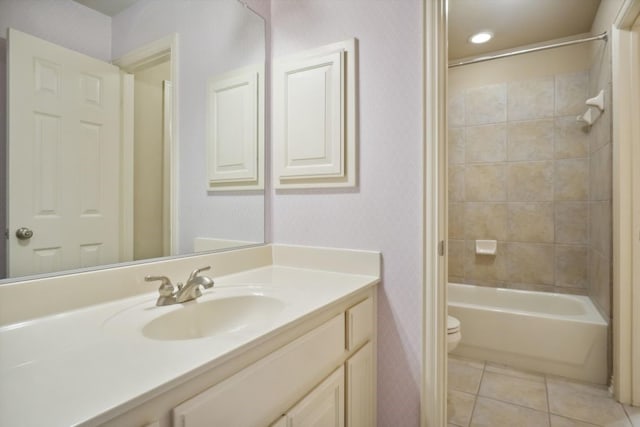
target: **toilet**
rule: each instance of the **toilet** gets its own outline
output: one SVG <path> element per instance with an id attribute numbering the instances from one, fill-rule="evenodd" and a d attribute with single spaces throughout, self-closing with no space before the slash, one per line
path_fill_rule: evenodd
<path id="1" fill-rule="evenodd" d="M 457 346 L 461 339 L 460 321 L 456 318 L 452 316 L 448 316 L 447 321 L 447 348 L 448 352 L 453 351 Z"/>

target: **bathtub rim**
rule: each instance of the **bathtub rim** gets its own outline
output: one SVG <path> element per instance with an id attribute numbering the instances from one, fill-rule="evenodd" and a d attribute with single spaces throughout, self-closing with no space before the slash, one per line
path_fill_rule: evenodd
<path id="1" fill-rule="evenodd" d="M 450 292 L 447 292 L 447 304 L 459 307 L 463 307 L 471 309 L 480 309 L 494 312 L 505 313 L 515 313 L 519 315 L 534 317 L 542 317 L 552 319 L 559 319 L 563 321 L 586 323 L 603 326 L 609 326 L 608 320 L 602 315 L 589 296 L 581 295 L 566 294 L 497 287 L 493 287 L 453 282 L 447 282 L 447 291 L 451 288 L 474 289 L 481 292 L 489 292 L 498 290 L 504 293 L 512 293 L 516 295 L 528 295 L 543 296 L 547 298 L 552 298 L 563 299 L 578 302 L 586 311 L 586 313 L 579 315 L 556 314 L 540 312 L 518 308 L 497 306 L 491 306 L 457 301 L 451 299 Z"/>

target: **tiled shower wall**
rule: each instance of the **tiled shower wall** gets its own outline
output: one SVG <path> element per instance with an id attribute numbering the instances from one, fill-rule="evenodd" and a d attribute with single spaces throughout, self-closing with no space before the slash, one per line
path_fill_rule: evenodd
<path id="1" fill-rule="evenodd" d="M 590 94 L 594 95 L 602 88 L 605 93 L 605 111 L 591 129 L 590 160 L 589 172 L 590 176 L 590 192 L 589 196 L 590 210 L 589 227 L 590 231 L 589 254 L 589 294 L 600 311 L 604 314 L 607 319 L 611 319 L 612 265 L 612 155 L 611 98 L 611 57 L 609 45 L 602 44 L 597 47 L 594 61 L 590 73 Z"/>
<path id="2" fill-rule="evenodd" d="M 585 103 L 589 93 L 589 71 L 469 88 L 449 98 L 449 280 L 454 282 L 557 292 L 587 294 L 589 274 L 589 203 L 590 136 L 575 117 L 586 110 Z M 497 256 L 475 255 L 475 239 L 498 240 Z"/>

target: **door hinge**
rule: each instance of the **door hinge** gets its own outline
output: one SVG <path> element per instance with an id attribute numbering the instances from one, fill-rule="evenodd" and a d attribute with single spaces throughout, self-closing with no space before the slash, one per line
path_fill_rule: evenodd
<path id="1" fill-rule="evenodd" d="M 5 238 L 5 240 L 8 240 L 9 238 L 9 230 L 7 229 L 5 229 L 5 234 L 4 232 Z"/>
<path id="2" fill-rule="evenodd" d="M 445 244 L 444 240 L 441 240 L 438 245 L 438 250 L 439 256 L 444 256 L 445 252 Z"/>

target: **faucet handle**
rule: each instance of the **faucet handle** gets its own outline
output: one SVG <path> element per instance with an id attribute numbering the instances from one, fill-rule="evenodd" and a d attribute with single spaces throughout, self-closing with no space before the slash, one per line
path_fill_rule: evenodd
<path id="1" fill-rule="evenodd" d="M 175 290 L 174 286 L 169 278 L 165 276 L 152 276 L 148 275 L 143 279 L 148 282 L 161 281 L 161 284 L 159 288 L 159 292 L 160 296 L 172 296 Z"/>
<path id="2" fill-rule="evenodd" d="M 197 277 L 200 272 L 206 271 L 211 269 L 211 266 L 204 266 L 206 267 L 199 268 L 192 271 L 189 277 L 188 282 L 191 281 Z"/>

